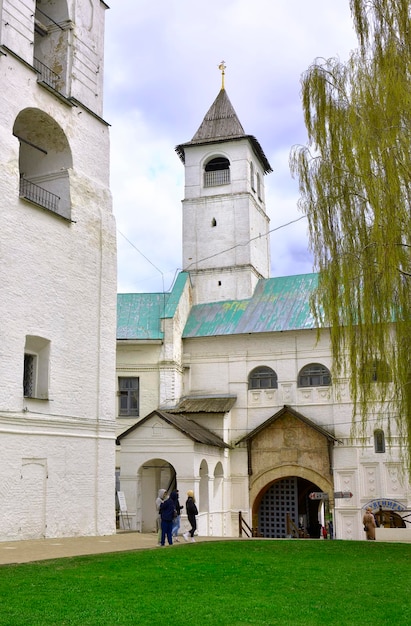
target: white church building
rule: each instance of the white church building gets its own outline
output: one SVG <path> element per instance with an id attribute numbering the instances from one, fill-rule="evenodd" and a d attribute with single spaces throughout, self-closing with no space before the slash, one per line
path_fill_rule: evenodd
<path id="1" fill-rule="evenodd" d="M 351 438 L 352 403 L 349 379 L 331 379 L 332 354 L 327 329 L 323 329 L 319 340 L 308 302 L 318 280 L 315 274 L 270 278 L 269 223 L 264 194 L 264 178 L 272 170 L 258 140 L 245 132 L 223 87 L 191 140 L 176 147 L 185 172 L 182 270 L 169 293 L 119 294 L 116 308 L 116 240 L 109 181 L 109 127 L 103 116 L 104 20 L 107 5 L 101 0 L 1 0 L 0 7 L 0 208 L 3 219 L 0 240 L 1 327 L 0 368 L 1 513 L 0 541 L 84 535 L 110 535 L 116 531 L 115 489 L 123 491 L 130 528 L 149 533 L 156 527 L 154 502 L 158 489 L 178 486 L 184 504 L 186 490 L 195 490 L 200 535 L 238 537 L 241 518 L 253 534 L 267 537 L 318 536 L 320 526 L 332 520 L 336 538 L 363 539 L 361 519 L 365 505 L 373 507 L 382 526 L 394 526 L 406 533 L 411 505 L 410 486 L 403 480 L 398 438 L 384 429 L 384 415 L 370 424 L 365 438 Z"/>
<path id="2" fill-rule="evenodd" d="M 155 528 L 154 500 L 158 489 L 178 486 L 184 504 L 186 491 L 193 488 L 199 509 L 199 535 L 238 537 L 240 514 L 253 534 L 266 537 L 318 537 L 321 527 L 333 523 L 334 536 L 340 539 L 364 539 L 362 520 L 365 506 L 372 506 L 383 528 L 409 526 L 411 495 L 408 483 L 402 481 L 398 439 L 386 440 L 383 414 L 379 422 L 370 421 L 365 438 L 350 438 L 353 408 L 349 379 L 331 379 L 332 359 L 329 332 L 324 328 L 319 339 L 308 301 L 317 283 L 317 274 L 269 278 L 269 224 L 264 195 L 264 178 L 272 169 L 257 138 L 245 133 L 223 86 L 191 141 L 175 148 L 185 170 L 185 190 L 183 202 L 183 268 L 170 293 L 118 294 L 117 349 L 117 460 L 118 486 L 125 495 L 129 527 L 147 533 Z"/>
<path id="3" fill-rule="evenodd" d="M 98 0 L 1 0 L 0 5 L 0 207 L 2 217 L 0 280 L 1 339 L 0 343 L 1 541 L 50 537 L 112 534 L 115 530 L 115 408 L 116 242 L 109 181 L 109 126 L 103 119 L 103 62 L 105 3 Z"/>

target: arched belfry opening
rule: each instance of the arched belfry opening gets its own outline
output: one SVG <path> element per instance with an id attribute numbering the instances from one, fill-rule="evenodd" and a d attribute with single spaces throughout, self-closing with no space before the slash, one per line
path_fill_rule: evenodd
<path id="1" fill-rule="evenodd" d="M 224 157 L 216 157 L 207 162 L 204 169 L 204 186 L 209 187 L 222 185 L 230 183 L 230 163 L 228 159 Z"/>

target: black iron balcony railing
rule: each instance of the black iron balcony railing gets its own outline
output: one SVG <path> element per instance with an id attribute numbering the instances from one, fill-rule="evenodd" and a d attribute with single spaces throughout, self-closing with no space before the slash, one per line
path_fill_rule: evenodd
<path id="1" fill-rule="evenodd" d="M 59 92 L 59 86 L 60 76 L 56 73 L 50 68 L 34 56 L 33 63 L 34 68 L 39 75 L 39 80 L 43 82 L 49 86 Z"/>
<path id="2" fill-rule="evenodd" d="M 20 179 L 20 197 L 24 198 L 40 206 L 56 213 L 59 213 L 58 208 L 60 197 L 53 193 L 46 190 L 38 185 L 35 184 L 21 176 Z"/>
<path id="3" fill-rule="evenodd" d="M 217 186 L 226 184 L 230 183 L 230 169 L 223 169 L 222 170 L 206 171 L 204 173 L 204 186 L 206 187 Z"/>

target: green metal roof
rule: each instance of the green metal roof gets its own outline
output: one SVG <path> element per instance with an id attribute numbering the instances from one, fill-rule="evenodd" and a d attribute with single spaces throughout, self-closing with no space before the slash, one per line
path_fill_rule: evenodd
<path id="1" fill-rule="evenodd" d="M 138 293 L 118 294 L 117 299 L 117 339 L 125 339 L 154 340 L 163 339 L 163 332 L 161 329 L 161 319 L 173 317 L 188 277 L 187 273 L 181 272 L 178 276 L 171 292 L 167 293 Z"/>
<path id="2" fill-rule="evenodd" d="M 253 296 L 249 299 L 202 304 L 193 306 L 183 333 L 184 338 L 269 332 L 308 329 L 312 329 L 316 327 L 310 308 L 309 300 L 318 283 L 318 274 L 299 275 L 259 280 Z"/>
<path id="3" fill-rule="evenodd" d="M 318 283 L 318 274 L 305 274 L 277 278 L 261 279 L 258 283 L 251 299 L 226 301 L 192 306 L 183 334 L 184 338 L 286 331 L 317 328 L 310 309 L 309 300 Z M 154 340 L 163 339 L 163 333 L 161 329 L 161 319 L 173 317 L 175 313 L 188 277 L 188 273 L 182 272 L 178 277 L 171 293 L 154 293 L 118 294 L 117 339 Z"/>

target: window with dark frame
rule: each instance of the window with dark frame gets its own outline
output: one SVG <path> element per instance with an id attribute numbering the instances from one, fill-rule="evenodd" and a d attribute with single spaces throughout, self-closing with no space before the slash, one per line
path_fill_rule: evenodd
<path id="1" fill-rule="evenodd" d="M 249 375 L 248 384 L 248 389 L 273 389 L 278 387 L 278 380 L 276 372 L 270 368 L 266 366 L 260 366 L 251 371 Z"/>
<path id="2" fill-rule="evenodd" d="M 385 451 L 385 438 L 384 431 L 380 429 L 378 429 L 374 431 L 374 448 L 376 453 L 384 453 Z"/>
<path id="3" fill-rule="evenodd" d="M 23 393 L 24 397 L 34 398 L 36 394 L 36 355 L 25 353 L 24 356 L 23 386 Z"/>
<path id="4" fill-rule="evenodd" d="M 303 367 L 299 374 L 298 379 L 298 387 L 331 386 L 331 376 L 329 371 L 326 367 L 322 365 L 317 363 L 313 363 Z"/>
<path id="5" fill-rule="evenodd" d="M 375 360 L 365 365 L 363 375 L 365 383 L 373 382 L 382 383 L 387 383 L 392 382 L 392 377 L 390 369 L 387 363 L 383 360 L 375 359 Z"/>
<path id="6" fill-rule="evenodd" d="M 119 399 L 119 416 L 139 416 L 139 377 L 118 377 Z"/>

